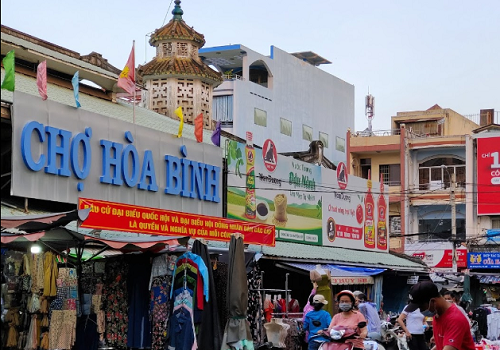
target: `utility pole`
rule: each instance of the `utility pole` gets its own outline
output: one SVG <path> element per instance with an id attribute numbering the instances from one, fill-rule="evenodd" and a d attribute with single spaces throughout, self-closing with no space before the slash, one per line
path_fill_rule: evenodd
<path id="1" fill-rule="evenodd" d="M 458 272 L 457 263 L 456 240 L 457 239 L 456 234 L 456 206 L 455 197 L 456 179 L 456 175 L 454 171 L 451 175 L 450 197 L 451 213 L 451 230 L 452 252 L 452 272 Z"/>

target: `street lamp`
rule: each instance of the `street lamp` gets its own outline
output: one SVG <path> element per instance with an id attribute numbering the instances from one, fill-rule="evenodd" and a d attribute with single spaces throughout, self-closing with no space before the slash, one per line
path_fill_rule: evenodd
<path id="1" fill-rule="evenodd" d="M 458 272 L 457 264 L 456 249 L 456 211 L 455 194 L 456 182 L 455 171 L 451 175 L 446 165 L 442 164 L 441 168 L 445 169 L 448 174 L 451 183 L 450 186 L 450 195 L 451 217 L 451 229 L 452 253 L 452 272 Z"/>

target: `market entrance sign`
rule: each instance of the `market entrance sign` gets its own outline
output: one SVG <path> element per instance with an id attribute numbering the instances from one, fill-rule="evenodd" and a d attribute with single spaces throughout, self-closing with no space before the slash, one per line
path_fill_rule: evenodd
<path id="1" fill-rule="evenodd" d="M 221 182 L 222 153 L 220 148 L 177 137 L 158 130 L 151 129 L 50 101 L 44 101 L 32 95 L 15 92 L 13 118 L 12 195 L 76 204 L 79 196 L 135 205 L 142 205 L 205 215 L 221 216 Z M 159 119 L 158 126 L 164 125 Z"/>
<path id="2" fill-rule="evenodd" d="M 91 208 L 88 218 L 82 223 L 80 227 L 102 230 L 133 232 L 169 236 L 177 236 L 182 235 L 210 240 L 229 242 L 232 233 L 238 232 L 243 234 L 245 244 L 253 244 L 269 246 L 275 246 L 275 229 L 272 225 L 234 220 L 217 217 L 205 216 L 139 206 L 134 206 L 120 203 L 84 198 L 80 198 L 78 205 L 79 209 Z"/>

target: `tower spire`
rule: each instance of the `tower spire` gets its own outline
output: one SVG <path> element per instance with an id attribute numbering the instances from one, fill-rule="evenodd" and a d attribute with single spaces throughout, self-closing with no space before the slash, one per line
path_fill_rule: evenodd
<path id="1" fill-rule="evenodd" d="M 174 15 L 173 19 L 178 20 L 182 20 L 183 11 L 180 6 L 181 1 L 179 0 L 175 0 L 175 6 L 172 12 L 173 16 Z"/>

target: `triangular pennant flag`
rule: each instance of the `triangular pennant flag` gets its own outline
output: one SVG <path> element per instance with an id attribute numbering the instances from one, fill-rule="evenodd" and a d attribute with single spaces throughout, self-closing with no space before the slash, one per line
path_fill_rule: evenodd
<path id="1" fill-rule="evenodd" d="M 80 102 L 79 101 L 79 71 L 77 71 L 74 75 L 72 79 L 72 83 L 74 92 L 75 103 L 77 108 L 80 108 L 81 106 Z"/>
<path id="2" fill-rule="evenodd" d="M 219 120 L 216 125 L 216 127 L 212 134 L 211 139 L 214 144 L 215 145 L 219 147 L 220 147 L 220 141 L 221 127 L 221 123 Z"/>
<path id="3" fill-rule="evenodd" d="M 182 107 L 180 106 L 174 111 L 175 115 L 179 117 L 180 121 L 178 132 L 178 138 L 182 137 L 183 126 L 184 124 L 184 119 L 182 111 Z"/>
<path id="4" fill-rule="evenodd" d="M 45 60 L 38 65 L 37 70 L 37 81 L 38 91 L 43 100 L 45 100 L 48 98 L 47 91 L 47 64 L 46 60 Z"/>
<path id="5" fill-rule="evenodd" d="M 3 58 L 2 63 L 3 64 L 5 71 L 5 76 L 3 81 L 1 85 L 1 89 L 5 89 L 10 91 L 14 91 L 15 89 L 15 57 L 14 50 L 12 50 L 7 53 L 7 55 Z"/>
<path id="6" fill-rule="evenodd" d="M 130 94 L 133 95 L 135 90 L 135 51 L 133 46 L 127 62 L 118 79 L 117 86 L 122 88 Z"/>
<path id="7" fill-rule="evenodd" d="M 194 133 L 197 141 L 201 143 L 202 141 L 203 143 L 203 113 L 200 113 L 195 119 L 194 121 L 195 129 Z"/>

